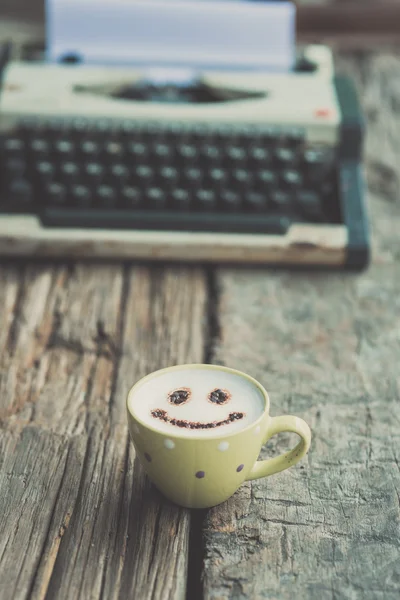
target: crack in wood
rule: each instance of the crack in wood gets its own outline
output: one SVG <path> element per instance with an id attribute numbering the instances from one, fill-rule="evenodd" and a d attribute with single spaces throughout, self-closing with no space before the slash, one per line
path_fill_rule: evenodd
<path id="1" fill-rule="evenodd" d="M 92 338 L 95 345 L 94 349 L 83 344 L 81 340 L 72 338 L 65 338 L 60 332 L 63 320 L 63 315 L 57 311 L 54 314 L 54 318 L 52 330 L 46 346 L 47 351 L 56 349 L 61 350 L 66 350 L 81 356 L 85 354 L 101 357 L 111 361 L 118 360 L 122 353 L 121 349 L 117 346 L 114 339 L 104 330 L 104 324 L 101 320 L 97 321 L 97 330 L 96 335 Z"/>
<path id="2" fill-rule="evenodd" d="M 207 510 L 200 510 L 191 513 L 190 522 L 189 550 L 188 563 L 188 571 L 186 593 L 186 600 L 202 600 L 204 596 L 203 591 L 203 567 L 205 550 L 203 532 Z"/>
<path id="3" fill-rule="evenodd" d="M 289 556 L 288 547 L 287 530 L 286 526 L 282 526 L 282 534 L 280 539 L 281 541 L 281 551 L 282 561 L 285 562 L 288 560 Z"/>
<path id="4" fill-rule="evenodd" d="M 103 321 L 99 320 L 96 325 L 97 333 L 93 340 L 97 347 L 96 354 L 103 357 L 118 360 L 123 352 L 120 350 L 111 335 L 106 332 L 105 330 Z M 120 313 L 120 321 L 117 334 L 118 339 L 122 339 L 124 312 L 124 301 L 126 304 L 127 290 L 124 290 L 122 294 Z M 124 272 L 124 285 L 126 281 L 126 272 Z"/>
<path id="5" fill-rule="evenodd" d="M 50 551 L 48 553 L 45 568 L 39 583 L 38 578 L 38 574 L 40 565 L 40 561 L 38 561 L 37 567 L 32 576 L 32 582 L 27 597 L 29 598 L 34 596 L 35 587 L 38 586 L 38 600 L 44 600 L 46 596 L 51 577 L 58 554 L 62 538 L 69 524 L 71 514 L 67 512 L 59 529 L 58 534 L 54 539 L 51 545 Z M 64 482 L 69 456 L 69 446 L 68 448 L 63 469 L 52 510 L 42 548 L 39 556 L 43 556 L 47 544 L 51 533 L 56 508 Z"/>
<path id="6" fill-rule="evenodd" d="M 104 328 L 104 324 L 100 321 L 97 322 L 97 338 L 106 343 L 111 350 L 113 359 L 113 369 L 108 408 L 108 417 L 110 424 L 112 421 L 112 407 L 116 400 L 117 387 L 120 370 L 121 359 L 123 355 L 123 349 L 124 337 L 127 313 L 127 305 L 130 292 L 129 269 L 125 264 L 122 271 L 122 285 L 118 319 L 116 336 L 120 347 L 114 341 L 106 332 Z"/>
<path id="7" fill-rule="evenodd" d="M 128 538 L 127 529 L 127 525 L 121 518 L 117 525 L 117 532 L 115 536 L 114 545 L 112 550 L 112 554 L 118 557 L 116 574 L 115 579 L 115 588 L 120 590 L 122 573 L 127 553 L 127 544 Z M 124 457 L 123 474 L 120 497 L 118 507 L 117 514 L 124 514 L 124 502 L 127 495 L 129 496 L 128 484 L 130 471 L 129 466 L 129 457 L 130 441 L 127 437 L 126 444 L 126 448 Z M 102 575 L 99 598 L 110 596 L 111 595 L 106 593 L 106 572 L 104 568 Z M 123 542 L 119 551 L 118 550 L 118 541 L 122 539 Z"/>
<path id="8" fill-rule="evenodd" d="M 93 362 L 90 369 L 87 380 L 86 385 L 86 389 L 83 395 L 83 404 L 85 407 L 85 413 L 84 428 L 86 433 L 88 433 L 90 440 L 90 430 L 93 429 L 93 425 L 92 420 L 93 416 L 90 409 L 90 402 L 92 395 L 96 379 L 97 370 L 99 365 L 99 358 L 97 355 L 96 358 Z M 109 424 L 107 421 L 104 425 L 103 433 L 105 433 L 105 437 L 107 438 L 109 434 Z"/>
<path id="9" fill-rule="evenodd" d="M 202 600 L 203 596 L 203 574 L 204 552 L 205 554 L 203 532 L 207 511 L 197 511 L 191 514 L 190 523 L 188 569 L 186 592 L 186 600 Z M 219 305 L 220 301 L 219 292 L 219 288 L 216 275 L 214 269 L 207 269 L 206 274 L 207 297 L 205 334 L 204 337 L 203 363 L 214 363 L 215 355 L 215 347 L 219 343 L 221 332 L 219 318 Z"/>
<path id="10" fill-rule="evenodd" d="M 5 346 L 9 355 L 12 356 L 14 355 L 17 343 L 18 331 L 20 323 L 23 319 L 23 305 L 25 293 L 25 270 L 23 267 L 19 269 L 19 282 L 18 291 L 15 302 L 13 313 L 13 319 L 9 329 L 8 336 Z"/>
<path id="11" fill-rule="evenodd" d="M 216 354 L 215 350 L 220 341 L 221 329 L 219 319 L 220 296 L 219 285 L 216 273 L 214 269 L 208 269 L 206 273 L 207 283 L 207 311 L 206 328 L 204 353 L 204 364 L 215 362 Z"/>
<path id="12" fill-rule="evenodd" d="M 154 529 L 152 539 L 152 543 L 149 555 L 148 570 L 148 576 L 150 576 L 154 567 L 155 560 L 156 556 L 156 550 L 159 537 L 160 533 L 160 525 L 161 515 L 160 510 L 157 510 L 155 517 L 154 524 Z"/>

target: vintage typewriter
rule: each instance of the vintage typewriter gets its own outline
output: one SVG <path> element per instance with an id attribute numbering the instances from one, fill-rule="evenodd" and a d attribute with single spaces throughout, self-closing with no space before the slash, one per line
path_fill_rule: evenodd
<path id="1" fill-rule="evenodd" d="M 222 3 L 159 2 L 156 12 L 159 16 L 158 45 L 146 45 L 146 35 L 154 25 L 154 2 L 113 3 L 94 37 L 73 24 L 79 12 L 81 26 L 85 21 L 84 8 L 70 0 L 52 14 L 52 35 L 44 60 L 4 60 L 0 101 L 0 256 L 99 257 L 283 265 L 297 265 L 360 269 L 368 264 L 370 247 L 365 205 L 362 158 L 364 123 L 354 86 L 347 78 L 335 74 L 330 50 L 323 46 L 310 46 L 291 52 L 290 39 L 294 6 L 224 2 L 232 18 L 225 24 Z M 119 24 L 126 23 L 133 6 L 137 10 L 132 38 L 137 42 L 126 51 L 115 41 L 129 34 L 114 23 L 115 40 L 111 13 L 119 15 Z M 246 33 L 242 49 L 251 47 L 247 54 L 238 54 L 237 39 L 239 25 Z M 257 51 L 264 44 L 263 32 L 270 34 L 270 58 Z M 88 44 L 96 35 L 104 44 Z M 270 21 L 261 22 L 268 7 Z M 151 21 L 146 7 L 153 4 Z M 89 0 L 85 10 L 94 12 Z"/>

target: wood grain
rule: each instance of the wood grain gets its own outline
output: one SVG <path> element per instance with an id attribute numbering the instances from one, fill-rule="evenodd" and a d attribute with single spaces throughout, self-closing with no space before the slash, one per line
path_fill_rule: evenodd
<path id="1" fill-rule="evenodd" d="M 297 31 L 302 35 L 309 33 L 339 33 L 348 32 L 352 34 L 388 33 L 399 34 L 400 3 L 396 0 L 350 0 L 298 4 L 297 12 Z"/>
<path id="2" fill-rule="evenodd" d="M 189 512 L 166 503 L 150 485 L 136 461 L 128 437 L 125 413 L 125 400 L 128 389 L 139 377 L 157 368 L 179 363 L 202 360 L 205 343 L 206 281 L 200 270 L 131 268 L 118 266 L 75 266 L 49 266 L 1 267 L 0 272 L 0 413 L 0 597 L 6 600 L 17 598 L 135 598 L 180 599 L 185 598 L 190 518 Z"/>
<path id="3" fill-rule="evenodd" d="M 399 380 L 398 361 L 400 342 L 398 323 L 400 288 L 400 166 L 398 161 L 400 56 L 397 52 L 376 54 L 371 52 L 353 56 L 343 54 L 336 56 L 337 68 L 354 76 L 369 120 L 365 155 L 369 187 L 368 200 L 374 239 L 373 265 L 362 275 L 295 274 L 283 271 L 276 272 L 220 270 L 217 278 L 220 295 L 220 338 L 215 347 L 214 361 L 244 370 L 259 379 L 270 392 L 272 415 L 294 414 L 304 418 L 312 427 L 313 439 L 309 456 L 297 466 L 272 478 L 245 484 L 227 504 L 209 511 L 204 526 L 204 598 L 214 600 L 255 598 L 313 600 L 342 599 L 395 600 L 400 596 L 400 459 Z M 294 445 L 294 436 L 282 435 L 271 440 L 260 456 L 273 456 Z"/>

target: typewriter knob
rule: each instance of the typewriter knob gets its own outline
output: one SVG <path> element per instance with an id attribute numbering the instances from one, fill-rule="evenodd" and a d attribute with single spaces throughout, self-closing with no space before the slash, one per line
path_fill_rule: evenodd
<path id="1" fill-rule="evenodd" d="M 263 190 L 269 190 L 276 186 L 277 180 L 277 176 L 274 171 L 266 169 L 262 169 L 257 174 L 257 186 Z"/>
<path id="2" fill-rule="evenodd" d="M 172 150 L 168 144 L 164 144 L 158 143 L 159 144 L 155 144 L 153 152 L 156 159 L 160 161 L 168 161 L 172 156 Z"/>
<path id="3" fill-rule="evenodd" d="M 178 148 L 178 156 L 181 158 L 186 161 L 192 161 L 198 158 L 198 151 L 196 147 L 196 146 L 188 144 L 181 144 Z"/>
<path id="4" fill-rule="evenodd" d="M 134 142 L 128 145 L 128 154 L 129 154 L 135 159 L 142 159 L 148 156 L 148 147 L 144 144 L 140 142 Z"/>
<path id="5" fill-rule="evenodd" d="M 152 179 L 153 175 L 153 169 L 150 167 L 146 165 L 139 165 L 136 169 L 136 174 L 138 179 L 143 182 L 146 182 Z"/>
<path id="6" fill-rule="evenodd" d="M 30 149 L 34 155 L 38 156 L 38 158 L 47 156 L 49 152 L 49 145 L 47 141 L 45 139 L 35 138 L 30 143 Z"/>
<path id="7" fill-rule="evenodd" d="M 233 179 L 235 183 L 241 187 L 246 187 L 250 185 L 252 181 L 253 178 L 251 173 L 245 169 L 235 169 L 232 174 Z"/>
<path id="8" fill-rule="evenodd" d="M 296 160 L 296 153 L 293 149 L 286 147 L 278 147 L 275 152 L 275 157 L 279 165 L 284 166 L 289 166 L 295 164 Z"/>
<path id="9" fill-rule="evenodd" d="M 73 155 L 74 151 L 74 145 L 71 141 L 67 140 L 58 140 L 55 144 L 55 152 L 62 158 L 67 158 L 67 159 Z"/>
<path id="10" fill-rule="evenodd" d="M 296 199 L 301 211 L 305 217 L 316 221 L 320 221 L 323 217 L 322 203 L 319 195 L 315 191 L 311 191 L 301 190 L 297 195 Z"/>
<path id="11" fill-rule="evenodd" d="M 274 190 L 270 196 L 270 201 L 273 208 L 278 211 L 284 213 L 288 211 L 292 206 L 292 195 L 286 191 L 278 190 Z"/>
<path id="12" fill-rule="evenodd" d="M 160 171 L 160 174 L 163 184 L 171 185 L 176 183 L 179 177 L 179 175 L 178 170 L 173 167 L 165 166 L 167 167 L 163 167 Z"/>
<path id="13" fill-rule="evenodd" d="M 201 152 L 202 156 L 206 159 L 211 161 L 215 161 L 221 159 L 222 155 L 221 149 L 218 146 L 210 144 L 206 144 L 202 147 Z"/>
<path id="14" fill-rule="evenodd" d="M 243 165 L 245 161 L 247 156 L 246 150 L 243 147 L 239 146 L 231 146 L 226 150 L 227 158 L 231 161 L 232 161 L 237 164 L 239 163 Z"/>
<path id="15" fill-rule="evenodd" d="M 9 138 L 5 139 L 2 145 L 3 154 L 11 158 L 22 158 L 24 155 L 25 147 L 24 140 L 17 138 Z"/>
<path id="16" fill-rule="evenodd" d="M 71 187 L 71 196 L 74 203 L 77 207 L 82 209 L 89 208 L 92 202 L 92 195 L 90 191 L 86 186 L 82 185 L 75 185 Z"/>
<path id="17" fill-rule="evenodd" d="M 91 140 L 86 140 L 82 142 L 81 147 L 81 151 L 83 155 L 90 159 L 91 158 L 97 156 L 100 150 L 99 145 L 95 142 Z"/>
<path id="18" fill-rule="evenodd" d="M 129 186 L 124 186 L 121 192 L 121 196 L 124 207 L 129 208 L 137 208 L 141 203 L 142 199 L 142 195 L 141 191 L 137 187 Z"/>
<path id="19" fill-rule="evenodd" d="M 216 185 L 216 186 L 224 184 L 228 179 L 228 174 L 226 170 L 221 168 L 214 168 L 210 170 L 209 177 L 211 181 L 212 185 Z"/>
<path id="20" fill-rule="evenodd" d="M 61 172 L 63 183 L 68 184 L 74 183 L 78 180 L 80 168 L 73 162 L 66 162 L 61 167 Z"/>
<path id="21" fill-rule="evenodd" d="M 146 197 L 150 205 L 150 208 L 157 209 L 161 210 L 161 209 L 165 208 L 166 204 L 166 197 L 164 191 L 157 187 L 152 187 L 147 190 Z"/>
<path id="22" fill-rule="evenodd" d="M 116 195 L 115 191 L 111 186 L 105 185 L 100 185 L 96 190 L 96 196 L 100 202 L 100 206 L 104 208 L 114 208 L 116 201 Z"/>
<path id="23" fill-rule="evenodd" d="M 35 167 L 36 174 L 40 184 L 45 184 L 50 183 L 53 179 L 55 170 L 53 164 L 49 162 L 45 161 L 40 161 Z"/>
<path id="24" fill-rule="evenodd" d="M 271 153 L 269 149 L 262 146 L 256 146 L 251 148 L 249 152 L 249 156 L 252 162 L 257 165 L 264 166 L 268 166 L 271 161 Z"/>
<path id="25" fill-rule="evenodd" d="M 189 185 L 193 187 L 195 187 L 201 183 L 203 175 L 202 170 L 193 167 L 185 170 L 184 174 L 186 179 L 187 179 Z"/>
<path id="26" fill-rule="evenodd" d="M 113 182 L 113 183 L 117 184 L 126 183 L 129 178 L 130 171 L 129 171 L 128 167 L 123 164 L 121 164 L 117 163 L 117 164 L 112 165 L 110 169 L 111 178 Z"/>
<path id="27" fill-rule="evenodd" d="M 66 203 L 67 197 L 66 189 L 64 185 L 57 183 L 51 183 L 46 186 L 45 196 L 48 204 L 55 206 L 62 206 Z"/>
<path id="28" fill-rule="evenodd" d="M 231 211 L 237 211 L 240 207 L 242 202 L 241 195 L 235 191 L 229 190 L 223 190 L 220 197 L 223 207 Z"/>
<path id="29" fill-rule="evenodd" d="M 214 210 L 216 207 L 216 196 L 214 191 L 210 189 L 201 189 L 196 192 L 196 202 L 198 207 L 202 210 Z"/>
<path id="30" fill-rule="evenodd" d="M 98 184 L 100 183 L 104 175 L 104 169 L 101 164 L 94 163 L 90 163 L 86 165 L 85 170 L 86 179 L 91 183 Z"/>
<path id="31" fill-rule="evenodd" d="M 251 210 L 258 211 L 262 211 L 267 209 L 268 205 L 268 199 L 266 195 L 262 193 L 258 192 L 251 192 L 247 194 L 245 200 L 246 204 Z"/>
<path id="32" fill-rule="evenodd" d="M 182 210 L 189 210 L 191 203 L 191 197 L 189 191 L 185 189 L 178 188 L 172 191 L 172 198 L 174 206 Z"/>
<path id="33" fill-rule="evenodd" d="M 282 174 L 282 180 L 285 187 L 291 189 L 297 189 L 302 186 L 303 178 L 301 173 L 295 170 L 285 170 Z"/>

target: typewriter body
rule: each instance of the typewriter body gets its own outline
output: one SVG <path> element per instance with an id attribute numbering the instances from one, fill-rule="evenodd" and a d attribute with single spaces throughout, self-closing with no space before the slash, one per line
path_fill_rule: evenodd
<path id="1" fill-rule="evenodd" d="M 239 68 L 228 70 L 208 68 L 182 78 L 182 70 L 157 71 L 132 65 L 110 65 L 74 62 L 11 61 L 4 65 L 0 98 L 0 256 L 95 257 L 283 265 L 295 265 L 361 269 L 369 263 L 369 240 L 365 205 L 362 159 L 364 124 L 353 82 L 335 74 L 330 49 L 316 45 L 300 49 L 292 69 L 285 71 Z"/>

